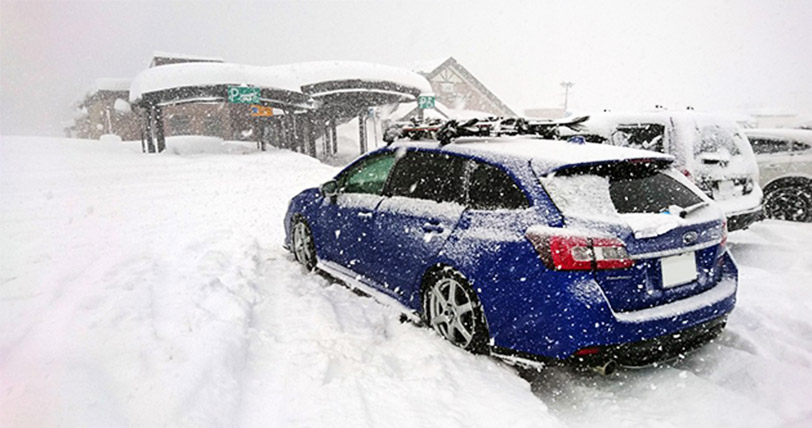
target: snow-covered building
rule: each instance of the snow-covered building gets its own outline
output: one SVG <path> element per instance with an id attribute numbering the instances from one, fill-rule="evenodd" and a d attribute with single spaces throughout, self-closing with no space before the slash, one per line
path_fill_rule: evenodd
<path id="1" fill-rule="evenodd" d="M 73 125 L 65 129 L 68 136 L 91 139 L 96 139 L 106 134 L 115 134 L 125 139 L 133 140 L 140 138 L 140 130 L 137 119 L 128 102 L 131 79 L 121 78 L 100 78 L 93 83 L 74 104 L 75 111 Z"/>
<path id="2" fill-rule="evenodd" d="M 139 108 L 146 151 L 163 151 L 165 136 L 178 131 L 182 125 L 188 125 L 193 121 L 220 121 L 223 138 L 256 141 L 261 148 L 270 145 L 302 151 L 315 156 L 317 140 L 321 140 L 326 153 L 336 152 L 336 125 L 355 118 L 359 120 L 360 153 L 366 151 L 366 118 L 370 107 L 415 102 L 419 94 L 432 91 L 425 77 L 405 69 L 369 63 L 338 61 L 315 62 L 263 67 L 209 61 L 200 63 L 178 63 L 150 68 L 138 74 L 130 86 L 129 101 Z M 178 122 L 192 109 L 200 109 L 190 119 Z M 260 110 L 270 114 L 257 114 Z"/>
<path id="3" fill-rule="evenodd" d="M 425 77 L 429 82 L 437 101 L 449 111 L 483 112 L 487 115 L 507 117 L 517 115 L 514 111 L 503 102 L 467 69 L 451 56 L 446 59 L 420 62 L 412 65 L 411 69 Z M 414 116 L 417 112 L 416 107 L 403 118 Z M 446 113 L 451 116 L 461 116 L 453 113 Z"/>

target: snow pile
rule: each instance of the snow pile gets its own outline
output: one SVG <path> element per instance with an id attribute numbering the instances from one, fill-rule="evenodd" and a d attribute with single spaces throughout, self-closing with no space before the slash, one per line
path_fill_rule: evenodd
<path id="1" fill-rule="evenodd" d="M 0 144 L 0 239 L 3 243 L 0 276 L 0 426 L 290 426 L 381 427 L 562 426 L 524 382 L 505 366 L 458 350 L 425 329 L 399 323 L 399 316 L 389 309 L 318 276 L 304 272 L 281 247 L 283 215 L 289 199 L 301 189 L 329 180 L 337 171 L 305 156 L 281 150 L 233 155 L 214 145 L 206 153 L 172 154 L 171 148 L 183 142 L 167 140 L 169 151 L 159 155 L 140 154 L 140 143 L 100 144 L 96 141 L 34 138 L 3 138 Z"/>
<path id="2" fill-rule="evenodd" d="M 809 426 L 812 421 L 812 261 L 811 225 L 770 221 L 730 234 L 728 245 L 740 267 L 738 303 L 721 338 L 681 361 L 638 370 L 623 370 L 608 378 L 550 367 L 530 386 L 499 362 L 462 352 L 426 329 L 402 323 L 392 310 L 300 268 L 281 247 L 283 215 L 291 195 L 329 179 L 338 171 L 308 157 L 280 150 L 261 153 L 238 142 L 207 141 L 205 152 L 185 153 L 183 140 L 169 139 L 167 153 L 143 155 L 139 143 L 101 144 L 97 141 L 35 138 L 1 138 L 0 143 L 0 249 L 0 426 L 157 426 L 514 427 L 604 427 Z M 231 147 L 243 147 L 242 156 L 229 152 Z"/>

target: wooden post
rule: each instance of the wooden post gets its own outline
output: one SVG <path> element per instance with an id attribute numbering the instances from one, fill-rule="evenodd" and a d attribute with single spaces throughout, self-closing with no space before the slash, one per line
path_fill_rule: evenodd
<path id="1" fill-rule="evenodd" d="M 165 148 L 164 121 L 163 120 L 162 107 L 155 105 L 155 128 L 157 144 L 157 150 L 159 153 L 164 152 Z"/>
<path id="2" fill-rule="evenodd" d="M 305 133 L 307 141 L 308 149 L 308 154 L 312 157 L 317 157 L 316 130 L 317 132 L 316 123 L 316 117 L 313 113 L 309 113 L 305 116 L 306 120 L 306 133 Z"/>
<path id="3" fill-rule="evenodd" d="M 330 122 L 330 127 L 332 146 L 332 154 L 336 154 L 338 150 L 337 145 L 337 125 L 336 127 L 335 119 L 331 119 Z"/>
<path id="4" fill-rule="evenodd" d="M 365 116 L 362 114 L 358 116 L 359 122 L 359 136 L 360 150 L 360 154 L 363 154 L 367 152 L 367 140 L 366 123 Z"/>
<path id="5" fill-rule="evenodd" d="M 155 147 L 153 137 L 153 104 L 147 104 L 145 109 L 146 121 L 146 128 L 145 132 L 147 141 L 147 153 L 155 153 Z"/>

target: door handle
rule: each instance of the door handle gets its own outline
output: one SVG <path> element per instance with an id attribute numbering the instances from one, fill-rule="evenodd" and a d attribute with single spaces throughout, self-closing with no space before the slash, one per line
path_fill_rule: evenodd
<path id="1" fill-rule="evenodd" d="M 425 222 L 422 227 L 425 232 L 427 232 L 442 233 L 444 230 L 443 226 L 438 222 Z"/>
<path id="2" fill-rule="evenodd" d="M 366 211 L 360 211 L 362 212 L 358 212 L 357 216 L 362 218 L 366 218 L 367 219 L 372 218 L 373 214 L 372 212 Z"/>

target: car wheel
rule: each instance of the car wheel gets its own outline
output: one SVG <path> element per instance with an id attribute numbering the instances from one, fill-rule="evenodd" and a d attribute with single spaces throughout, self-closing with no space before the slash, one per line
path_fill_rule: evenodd
<path id="1" fill-rule="evenodd" d="M 316 264 L 316 257 L 315 244 L 310 229 L 305 220 L 300 218 L 295 221 L 292 231 L 292 245 L 294 254 L 297 261 L 307 268 L 307 270 L 312 270 Z"/>
<path id="2" fill-rule="evenodd" d="M 428 325 L 447 340 L 462 348 L 475 353 L 487 353 L 489 336 L 483 312 L 476 294 L 462 275 L 452 269 L 447 268 L 430 276 L 427 281 L 424 293 L 424 315 Z"/>
<path id="3" fill-rule="evenodd" d="M 764 196 L 764 205 L 765 215 L 770 218 L 801 222 L 812 222 L 812 186 L 786 185 L 772 189 Z"/>

